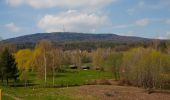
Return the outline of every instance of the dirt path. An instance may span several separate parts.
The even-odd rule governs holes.
[[[146,90],[140,88],[132,87],[122,86],[106,85],[86,85],[88,86],[73,87],[74,91],[76,91],[76,95],[81,95],[79,96],[85,97],[87,97],[83,99],[86,100],[93,100],[94,98],[100,100],[170,100],[170,94],[162,93],[156,93],[148,94],[146,91]]]

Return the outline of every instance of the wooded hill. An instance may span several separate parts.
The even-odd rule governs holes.
[[[65,49],[84,49],[89,50],[101,47],[102,48],[112,47],[126,45],[131,46],[144,45],[148,45],[151,41],[152,43],[153,39],[144,38],[131,36],[122,36],[114,34],[109,34],[105,33],[101,34],[83,33],[65,32],[54,32],[52,33],[40,33],[28,35],[18,37],[5,40],[4,40],[0,43],[11,43],[15,44],[20,48],[33,48],[38,41],[43,40],[48,40],[54,43],[56,47],[59,47]]]

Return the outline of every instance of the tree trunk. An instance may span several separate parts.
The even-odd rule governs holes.
[[[53,57],[53,68],[52,66],[53,74],[53,87],[54,85],[54,81],[55,73],[55,69],[54,65],[55,67],[54,60],[54,54]]]
[[[3,84],[3,76],[1,76],[1,81]]]
[[[27,80],[25,78],[25,88],[27,85]]]
[[[55,75],[54,66],[53,69],[53,87],[55,83],[54,82]]]
[[[24,73],[24,79],[25,87],[27,87],[27,72],[25,68]]]
[[[43,74],[45,74],[44,79],[45,77],[45,82],[46,84],[47,76],[47,63],[45,53],[44,55],[44,69],[45,73]]]
[[[7,86],[8,84],[8,76],[6,80],[7,80]]]

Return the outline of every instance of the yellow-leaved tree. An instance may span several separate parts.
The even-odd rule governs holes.
[[[31,61],[32,57],[32,51],[29,49],[21,49],[23,50],[19,50],[15,55],[16,61],[18,65],[18,68],[20,72],[20,80],[26,81],[25,82],[25,87],[27,85],[28,77],[27,78],[28,74],[27,76],[28,72],[27,74],[28,71],[31,67],[32,61],[31,63],[32,59]]]

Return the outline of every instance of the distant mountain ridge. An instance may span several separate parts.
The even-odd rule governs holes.
[[[53,42],[92,42],[97,41],[95,42],[102,41],[107,41],[117,43],[128,43],[145,42],[153,40],[151,39],[138,37],[132,36],[122,36],[114,34],[105,34],[107,33],[101,34],[84,33],[67,32],[55,32],[51,33],[40,33],[28,35],[26,35],[14,38],[7,39],[2,41],[2,42],[9,43],[21,44],[30,43],[34,44],[43,39],[49,40]]]

